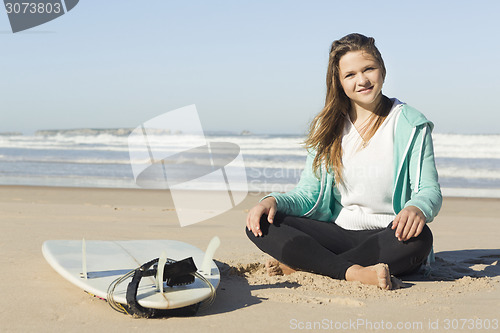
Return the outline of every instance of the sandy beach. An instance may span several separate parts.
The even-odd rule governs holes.
[[[500,241],[500,199],[445,198],[441,213],[429,226],[433,232],[436,261],[428,278],[418,275],[403,278],[404,288],[390,291],[302,272],[286,276],[268,277],[263,266],[267,258],[246,237],[244,230],[246,213],[263,194],[253,193],[234,209],[204,222],[180,228],[173,203],[168,191],[7,186],[1,186],[0,191],[1,268],[0,332],[43,332],[64,331],[123,332],[147,330],[151,332],[255,332],[318,331],[352,332],[401,331],[439,332],[460,331],[500,331]],[[222,245],[214,256],[221,270],[221,281],[214,304],[194,317],[184,318],[137,319],[115,312],[103,301],[89,295],[65,280],[51,268],[42,256],[41,247],[45,240],[58,239],[119,240],[142,239],[172,239],[184,241],[203,249],[214,235],[220,236]]]

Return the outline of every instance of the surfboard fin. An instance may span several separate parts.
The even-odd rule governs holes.
[[[86,252],[86,245],[85,238],[83,238],[82,241],[82,270],[81,277],[86,280],[88,279],[87,267]]]
[[[167,261],[167,257],[165,252],[164,250],[159,258],[156,279],[156,284],[157,290],[161,293],[163,293],[163,284],[164,278],[163,280],[164,272],[164,268]]]
[[[214,254],[220,245],[221,242],[219,237],[215,236],[210,241],[206,251],[204,257],[202,265],[200,272],[205,275],[210,276],[211,276],[211,266]]]

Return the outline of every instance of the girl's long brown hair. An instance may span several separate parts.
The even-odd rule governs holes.
[[[351,107],[351,102],[342,88],[339,76],[339,61],[342,56],[351,51],[363,51],[374,57],[375,60],[379,63],[383,78],[385,79],[386,71],[382,57],[379,51],[376,47],[374,38],[354,33],[333,42],[330,50],[328,67],[326,79],[327,91],[325,101],[325,105],[321,112],[314,118],[310,125],[309,134],[305,142],[305,147],[316,151],[316,155],[313,162],[313,171],[318,176],[321,165],[324,164],[329,172],[333,171],[336,179],[337,183],[343,183],[342,170],[343,166],[342,161],[342,132]],[[374,117],[369,122],[368,126],[369,130],[364,133],[366,142],[370,139],[383,122],[390,110],[391,101],[386,96],[382,96],[381,102],[374,112]]]

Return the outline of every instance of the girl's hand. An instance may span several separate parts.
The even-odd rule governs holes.
[[[420,209],[414,206],[409,206],[400,211],[400,212],[396,217],[393,222],[392,227],[393,230],[396,229],[395,235],[399,241],[406,241],[413,237],[417,237],[422,231],[425,225],[426,219],[424,215]]]
[[[257,237],[262,236],[262,232],[260,228],[260,221],[263,214],[268,214],[268,222],[272,224],[276,212],[277,206],[275,197],[268,197],[252,208],[247,215],[246,225],[248,230],[252,232]]]

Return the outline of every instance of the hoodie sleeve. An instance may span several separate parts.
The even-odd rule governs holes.
[[[412,206],[416,206],[422,211],[426,218],[427,223],[431,222],[438,213],[442,204],[442,196],[438,179],[438,175],[435,163],[433,144],[431,133],[431,127],[428,123],[419,128],[419,133],[414,142],[412,147],[409,173],[410,177],[411,195],[410,200],[406,202],[405,207]]]
[[[261,199],[262,200],[270,196],[275,197],[277,204],[277,210],[285,214],[293,216],[302,216],[308,213],[314,206],[319,196],[321,189],[321,180],[317,178],[312,169],[312,166],[315,154],[309,152],[304,169],[301,175],[300,180],[294,189],[285,193],[274,192]]]

